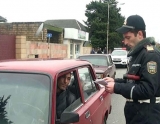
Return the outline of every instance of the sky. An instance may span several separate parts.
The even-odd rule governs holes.
[[[87,19],[85,16],[86,4],[88,4],[93,0],[1,0],[0,5],[0,16],[5,17],[8,21],[9,22],[30,22],[43,21],[51,19],[75,19],[82,23],[83,25],[83,20],[86,21]],[[119,3],[126,3],[123,5],[118,4],[120,5],[117,6],[122,8],[121,9],[120,13],[127,18],[128,16],[132,15],[137,14],[143,17],[145,21],[146,25],[146,27],[147,37],[154,36],[157,42],[160,42],[160,34],[158,29],[160,29],[160,13],[159,15],[160,9],[160,0],[151,0],[153,1],[145,0],[118,0]]]

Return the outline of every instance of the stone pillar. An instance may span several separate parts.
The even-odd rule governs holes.
[[[16,36],[16,59],[22,59],[27,58],[27,49],[26,40],[26,36]]]
[[[75,45],[77,44],[73,43],[73,59],[75,59],[76,58],[75,49],[76,46]]]
[[[71,53],[70,48],[70,41],[68,40],[64,40],[63,43],[64,44],[68,45],[67,46],[67,58],[70,58],[70,51]]]
[[[83,45],[84,41],[81,41],[80,48],[80,55],[83,55]]]

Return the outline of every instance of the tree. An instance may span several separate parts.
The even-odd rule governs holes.
[[[87,5],[86,6],[85,16],[87,17],[87,21],[85,21],[83,22],[87,25],[87,29],[89,33],[92,46],[93,47],[99,47],[103,48],[106,47],[107,41],[107,28],[108,14],[107,10],[108,10],[107,0],[101,1],[101,0],[99,1],[93,1],[91,2]],[[125,18],[118,12],[120,12],[120,8],[117,8],[117,6],[118,2],[116,0],[112,0],[112,3],[110,3],[109,16],[109,36],[108,45],[109,49],[114,49],[112,48],[122,46],[122,42],[121,44],[122,39],[122,35],[119,34],[115,32],[115,29],[122,26]]]
[[[10,97],[9,95],[5,100],[4,97],[5,96],[1,97],[0,98],[0,124],[10,124],[14,123],[10,121],[7,119],[7,113],[5,109],[6,109],[7,101]]]
[[[156,42],[156,47],[160,52],[160,43]]]

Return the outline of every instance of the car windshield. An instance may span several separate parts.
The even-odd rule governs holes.
[[[3,122],[3,124],[49,124],[49,107],[50,91],[50,87],[51,83],[49,76],[45,75],[37,74],[30,74],[10,73],[0,73],[0,113],[1,115],[0,122]]]
[[[86,60],[90,62],[91,64],[101,66],[108,66],[107,57],[105,56],[80,56],[79,59]]]
[[[114,51],[113,51],[111,55],[114,56],[126,56],[127,55],[127,51],[125,51],[121,50],[123,51],[119,50],[118,51],[116,50]]]

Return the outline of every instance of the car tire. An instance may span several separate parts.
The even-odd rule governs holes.
[[[103,124],[107,124],[107,119],[105,115],[104,118]]]

